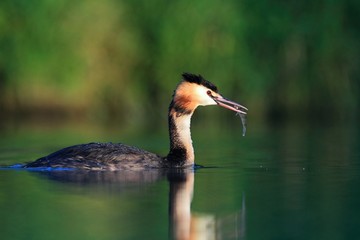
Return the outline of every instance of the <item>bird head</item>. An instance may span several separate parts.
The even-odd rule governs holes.
[[[179,84],[174,93],[172,105],[176,112],[187,114],[192,113],[198,106],[202,106],[217,105],[228,109],[241,114],[247,114],[248,109],[241,105],[222,96],[218,91],[216,86],[210,82],[204,79],[201,75],[197,75],[186,73],[182,74],[183,80]]]

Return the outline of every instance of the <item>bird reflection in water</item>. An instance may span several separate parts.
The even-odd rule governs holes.
[[[169,200],[169,217],[171,238],[177,240],[200,239],[212,240],[213,239],[244,239],[245,235],[245,199],[243,196],[241,209],[235,213],[227,216],[219,217],[209,213],[191,213],[191,204],[193,195],[195,175],[194,172],[183,172],[175,174],[173,173],[168,175],[169,185],[170,185]]]
[[[191,213],[191,205],[194,189],[195,174],[193,170],[177,169],[167,169],[162,171],[115,171],[111,172],[105,171],[49,171],[37,172],[44,177],[67,184],[83,185],[91,185],[92,188],[96,186],[101,188],[104,186],[114,188],[120,192],[135,186],[143,186],[162,180],[167,179],[169,183],[169,235],[171,239],[181,240],[194,239],[245,239],[246,220],[245,209],[245,198],[243,197],[240,209],[236,212],[229,215],[220,217],[210,213]]]

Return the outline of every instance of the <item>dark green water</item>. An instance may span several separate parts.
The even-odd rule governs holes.
[[[193,127],[193,138],[197,163],[208,167],[196,171],[172,173],[151,171],[142,172],[95,173],[51,172],[33,172],[17,170],[0,170],[0,239],[167,239],[170,235],[185,239],[190,236],[194,239],[271,239],[357,239],[360,235],[360,133],[355,124],[331,125],[326,126],[299,124],[270,126],[259,124],[255,126],[249,125],[247,136],[242,138],[240,122],[236,127],[226,124],[221,128],[195,123]],[[168,147],[166,132],[141,132],[115,130],[106,132],[90,127],[53,128],[25,127],[8,128],[3,131],[0,148],[0,165],[26,162],[68,145],[93,141],[120,141],[139,146],[165,155]]]

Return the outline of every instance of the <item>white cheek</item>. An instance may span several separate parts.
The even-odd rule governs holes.
[[[216,102],[210,97],[209,97],[207,93],[208,89],[202,86],[199,86],[197,89],[196,93],[198,101],[200,106],[215,105],[216,105]]]
[[[208,96],[207,95],[207,99],[203,99],[203,100],[199,105],[203,106],[212,105],[216,105],[216,103],[213,99]]]

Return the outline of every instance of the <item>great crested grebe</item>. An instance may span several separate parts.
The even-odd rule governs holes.
[[[24,168],[62,168],[96,170],[120,170],[131,169],[135,170],[155,168],[182,168],[194,166],[194,150],[192,144],[190,129],[190,124],[192,115],[198,106],[218,105],[226,108],[241,114],[246,114],[248,109],[241,105],[225,98],[218,93],[217,87],[199,75],[184,73],[182,80],[175,89],[169,108],[168,116],[170,143],[170,150],[167,156],[163,157],[132,146],[125,145],[120,143],[94,143],[82,144],[68,147],[41,158],[31,163],[24,165]]]

